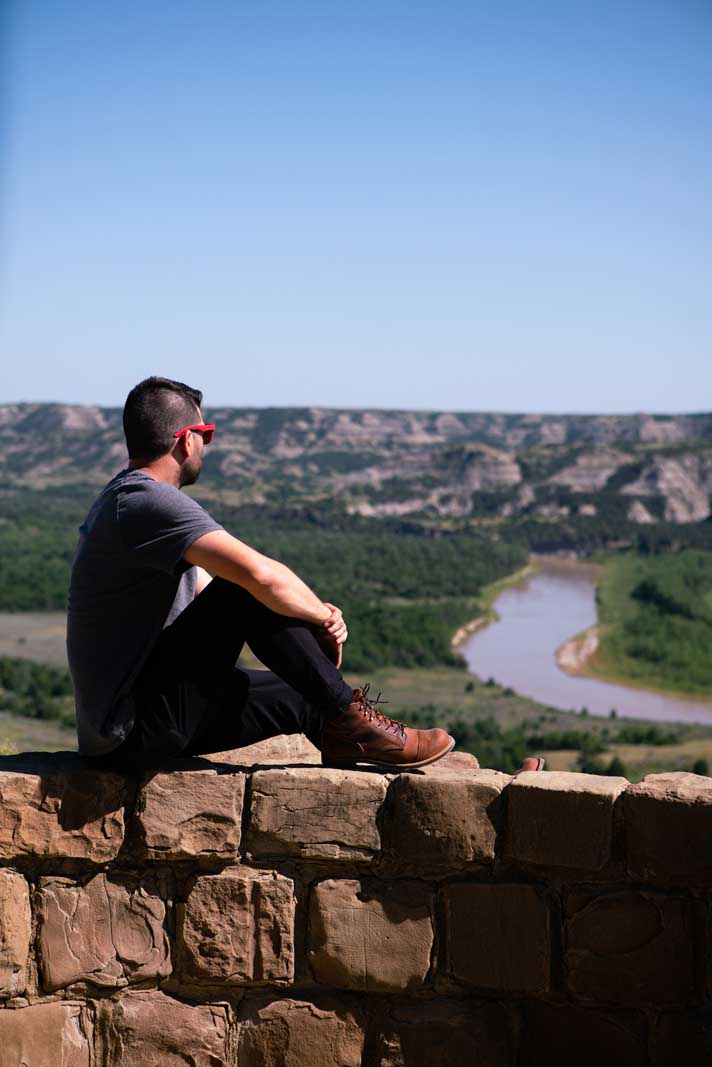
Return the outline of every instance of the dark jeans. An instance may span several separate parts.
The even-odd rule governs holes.
[[[136,710],[134,727],[119,747],[101,759],[104,764],[123,770],[140,769],[173,757],[198,755],[238,748],[280,734],[304,733],[319,748],[322,720],[347,708],[354,695],[321,647],[310,624],[272,612],[240,586],[216,577],[161,635],[130,694]],[[246,670],[234,666],[245,643],[269,670]]]

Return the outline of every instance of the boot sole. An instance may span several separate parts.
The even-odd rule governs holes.
[[[388,771],[415,769],[434,763],[452,751],[455,745],[455,740],[450,736],[448,746],[441,751],[423,760],[409,763],[385,763],[365,758],[358,760],[322,760],[322,767],[338,769],[358,769],[359,765],[373,766]]]

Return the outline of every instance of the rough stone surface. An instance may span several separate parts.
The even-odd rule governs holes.
[[[111,772],[86,770],[67,773],[57,770],[58,764],[47,759],[45,769],[41,761],[21,761],[19,757],[3,761],[5,767],[14,763],[19,767],[38,767],[35,771],[0,770],[0,860],[11,860],[24,856],[78,857],[101,863],[115,858],[123,842],[124,826],[125,778]]]
[[[131,993],[116,1001],[104,1001],[98,1005],[101,1054],[100,1067],[228,1067],[228,1029],[226,1008],[216,1005],[190,1006],[157,991]]]
[[[302,733],[292,735],[281,735],[240,748],[220,752],[211,755],[211,760],[243,767],[278,765],[297,763],[307,765],[321,764],[321,753]]]
[[[178,905],[178,969],[181,978],[190,981],[239,985],[258,982],[289,982],[294,976],[294,928],[295,906],[293,881],[280,875],[243,868],[229,868],[220,875],[197,877],[184,905]]]
[[[590,892],[569,893],[566,904],[566,960],[569,987],[576,995],[600,1002],[634,1006],[661,1006],[690,1004],[695,998],[694,957],[693,950],[694,929],[690,903],[685,900],[653,893],[626,891],[604,895]]]
[[[377,1051],[373,1061],[375,1067],[463,1067],[470,1064],[481,1064],[490,1067],[510,1067],[514,1062],[514,1028],[506,1011],[499,1003],[479,1004],[447,1002],[397,1005],[393,1007],[380,1031],[377,1041]]]
[[[510,777],[499,772],[486,770],[472,773],[432,776],[400,775],[391,784],[385,830],[386,845],[390,853],[410,864],[424,868],[455,868],[471,862],[490,863],[494,860],[497,831],[502,821],[501,794]]]
[[[623,803],[626,832],[626,854],[629,873],[636,879],[686,887],[690,885],[712,886],[712,781],[709,777],[681,772],[650,774],[627,790]]]
[[[11,1067],[427,1067],[594,1065],[649,1067],[707,1064],[712,1056],[712,891],[709,855],[711,780],[687,774],[651,776],[638,786],[597,776],[546,773],[508,778],[468,766],[437,764],[420,773],[337,772],[308,764],[256,769],[255,809],[242,813],[246,829],[267,811],[268,851],[236,854],[243,786],[251,797],[250,780],[237,764],[221,767],[204,760],[172,761],[144,780],[81,767],[78,757],[0,757],[0,1065]],[[143,787],[139,814],[122,849],[124,792],[129,806]],[[495,840],[500,802],[506,819]]]
[[[339,860],[368,860],[380,849],[380,835],[377,823],[377,815],[386,795],[387,781],[383,775],[352,771],[318,768],[288,768],[254,772],[252,780],[250,826],[245,847],[255,856],[293,856]]]
[[[431,776],[436,775],[443,771],[456,773],[470,771],[476,771],[480,769],[479,761],[475,755],[464,751],[452,751],[434,763],[420,769],[420,775]]]
[[[142,783],[137,800],[136,815],[140,853],[147,858],[178,859],[212,856],[235,857],[240,843],[242,809],[245,789],[245,775],[238,773],[218,773],[212,769],[195,770],[183,770],[147,775]]]
[[[32,934],[29,889],[28,883],[22,875],[9,869],[0,869],[0,998],[12,997],[25,991],[29,948]]]
[[[686,1067],[708,1067],[712,1060],[712,1018],[708,1015],[705,1019],[685,1014],[661,1014],[653,1033],[651,1067],[669,1067],[674,1064],[680,1064]]]
[[[610,858],[613,808],[616,798],[630,785],[625,778],[566,772],[524,772],[515,778],[507,789],[508,807],[505,859],[544,865],[599,870]]]
[[[555,1006],[545,1002],[529,1001],[524,1008],[524,1023],[518,1067],[573,1067],[602,1067],[648,1067],[647,1041],[644,1018],[634,1013],[606,1011],[568,1006]],[[675,1059],[667,1067],[683,1062]]]
[[[94,1064],[91,1055],[91,1028],[88,1009],[79,1003],[65,1001],[0,1011],[0,1062],[8,1067],[89,1067]]]
[[[37,894],[38,942],[43,989],[53,991],[82,980],[107,988],[121,988],[130,982],[165,977],[171,973],[170,947],[165,927],[166,906],[149,878],[134,884],[116,880],[101,872],[83,885],[76,885],[66,878],[43,878]]]
[[[361,1067],[364,1042],[362,1023],[357,1013],[330,999],[314,1003],[292,999],[276,1000],[266,998],[244,1001],[239,1011],[238,1067]]]
[[[388,884],[353,880],[325,880],[312,890],[309,917],[309,958],[316,981],[334,986],[369,991],[399,991],[420,987],[428,976],[434,936],[432,894],[421,884],[403,881]]]
[[[449,885],[445,891],[448,971],[456,980],[485,989],[530,992],[543,992],[549,989],[550,954],[549,913],[543,892],[535,886],[461,883]]]

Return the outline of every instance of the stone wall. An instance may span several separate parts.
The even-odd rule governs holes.
[[[508,775],[478,768],[473,757],[455,754],[426,771],[399,775],[323,769],[305,742],[289,738],[277,745],[171,764],[138,780],[88,768],[71,753],[0,758],[0,1064],[7,1067],[467,1067],[591,1064],[661,1067],[712,1063],[712,973],[710,965],[712,866],[712,779],[689,774],[657,774],[632,787],[625,779],[570,773]]]

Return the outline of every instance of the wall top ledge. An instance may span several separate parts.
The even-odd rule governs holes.
[[[522,773],[514,777],[510,787],[515,791],[534,789],[558,792],[595,794],[608,797],[617,796],[631,785],[626,778],[622,777],[590,774],[581,772],[547,771],[532,771]]]
[[[633,796],[643,796],[662,800],[679,801],[689,803],[712,804],[712,778],[688,772],[666,772],[646,775],[638,784],[630,786],[629,793]]]
[[[301,771],[331,779],[334,772],[322,767],[318,751],[303,736],[275,738],[241,749],[198,757],[170,760],[137,775],[122,775],[72,751],[45,752],[31,751],[0,757],[0,790],[18,776],[32,776],[42,779],[70,777],[79,788],[83,776],[105,776],[115,781],[118,787],[128,777],[145,781],[159,774],[167,776],[199,771],[222,775],[261,770],[280,772],[287,770],[296,776]],[[514,776],[480,766],[475,756],[464,752],[452,752],[435,764],[421,769],[398,773],[365,766],[352,773],[392,780],[406,776],[419,780],[477,782],[496,781],[500,788],[507,788],[515,793],[532,790],[552,792],[583,793],[614,798],[625,791],[630,798],[648,798],[664,801],[712,805],[712,778],[684,771],[649,774],[637,784],[632,784],[624,777],[560,771],[525,772]]]

